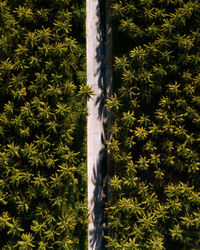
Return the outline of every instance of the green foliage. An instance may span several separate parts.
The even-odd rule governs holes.
[[[60,0],[48,1],[33,0],[29,1],[7,0],[0,0],[0,94],[1,98],[0,107],[0,218],[0,249],[76,249],[84,247],[86,234],[87,221],[86,180],[86,150],[85,145],[86,101],[92,92],[85,85],[85,44],[83,23],[85,18],[85,13],[83,1]]]
[[[200,139],[199,135],[200,127],[200,62],[199,58],[200,24],[200,6],[199,1],[187,0],[141,0],[131,1],[112,0],[113,43],[115,60],[114,65],[113,95],[107,102],[107,106],[111,109],[113,116],[113,123],[111,127],[111,139],[108,143],[113,173],[110,183],[111,189],[111,198],[107,206],[109,221],[109,227],[107,239],[109,248],[115,249],[199,249],[200,241],[199,229],[200,189],[199,181],[200,177]]]

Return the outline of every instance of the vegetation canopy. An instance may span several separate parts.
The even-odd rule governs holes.
[[[12,0],[0,1],[0,94],[1,98],[0,107],[0,249],[77,249],[84,246],[87,226],[86,173],[85,125],[87,112],[86,107],[86,101],[91,91],[85,84],[85,34],[83,25],[85,18],[85,10],[83,1],[59,0],[44,1],[36,0],[24,1]]]
[[[113,43],[114,49],[114,78],[113,83],[114,93],[107,103],[113,115],[113,123],[111,127],[111,140],[108,144],[112,163],[113,175],[110,183],[111,187],[111,199],[107,207],[109,218],[109,224],[108,247],[115,249],[197,249],[200,244],[200,187],[199,183],[200,175],[200,138],[199,134],[200,128],[200,45],[200,6],[199,1],[181,0],[128,0],[124,1],[112,0]]]

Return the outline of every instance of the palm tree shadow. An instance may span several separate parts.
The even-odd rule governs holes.
[[[93,200],[92,198],[91,202],[93,205],[93,211],[91,215],[91,219],[93,224],[93,229],[89,231],[90,236],[90,240],[89,245],[90,245],[90,249],[105,249],[105,241],[102,236],[104,235],[105,231],[105,224],[106,224],[103,206],[104,201],[105,197],[105,175],[106,175],[105,171],[106,161],[106,157],[105,150],[101,150],[99,154],[97,165],[93,168],[93,177],[92,182],[95,187],[93,195]]]

